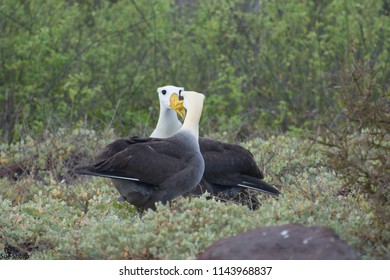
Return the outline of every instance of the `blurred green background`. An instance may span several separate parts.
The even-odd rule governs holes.
[[[164,1],[104,0],[0,0],[0,142],[7,143],[18,141],[28,135],[40,135],[44,130],[60,127],[85,127],[99,130],[112,126],[119,135],[148,135],[157,121],[158,111],[157,87],[170,84],[205,93],[207,97],[201,128],[203,134],[227,132],[232,138],[241,139],[268,131],[300,131],[313,126],[313,120],[317,118],[331,122],[329,111],[343,110],[339,98],[340,72],[352,57],[370,66],[380,89],[374,91],[374,96],[389,91],[390,1],[364,1],[242,0],[232,1],[212,0],[208,1],[188,0]]]

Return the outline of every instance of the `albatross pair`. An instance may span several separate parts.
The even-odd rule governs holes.
[[[222,195],[231,198],[248,189],[259,191],[276,196],[280,194],[279,190],[263,181],[264,176],[259,169],[251,152],[238,145],[226,143],[214,140],[208,138],[200,137],[199,140],[200,149],[205,162],[205,171],[201,183],[194,189],[190,193],[198,195],[206,191],[215,196]],[[174,111],[184,118],[185,113],[181,110],[180,106],[176,106],[171,102],[180,92],[185,91],[183,87],[165,86],[157,89],[160,103],[160,113],[157,125],[151,136],[157,138],[166,138],[171,136],[179,130],[182,125]]]
[[[200,194],[206,190],[213,195],[217,195],[224,194],[231,198],[245,189],[253,189],[273,195],[278,195],[280,191],[263,181],[263,176],[257,166],[253,156],[249,151],[238,145],[229,144],[201,137],[199,140],[200,150],[203,156],[205,163],[205,170],[201,182],[196,188],[192,188],[189,192],[185,191],[181,194],[187,193]],[[164,139],[168,140],[176,133],[181,131],[191,119],[194,121],[189,110],[183,126],[177,117],[176,112],[184,118],[183,102],[179,100],[178,95],[182,93],[185,101],[187,95],[187,107],[190,106],[191,101],[183,88],[171,86],[166,86],[157,89],[160,103],[160,115],[157,125],[150,138],[140,138],[120,139],[110,144],[98,158],[98,162],[104,162],[118,153],[137,143],[158,141],[154,138]],[[117,177],[110,177],[114,179],[114,185],[125,200],[142,208],[147,207],[152,208],[153,202],[141,206],[142,202],[150,198],[150,189],[156,189],[156,193],[159,189],[154,186],[137,183]],[[90,171],[86,172],[86,168],[82,168],[75,171],[82,174],[109,177],[102,174],[101,170],[94,170],[93,175]],[[180,188],[179,184],[173,184],[171,192],[177,194],[177,189]]]
[[[187,116],[181,128],[172,136],[165,139],[149,138],[141,138],[119,139],[108,145],[99,157],[94,165],[76,168],[75,171],[80,174],[111,178],[116,188],[125,200],[141,209],[155,209],[155,203],[159,201],[165,203],[193,189],[199,184],[204,172],[204,161],[200,152],[198,140],[199,128],[199,122],[203,107],[204,95],[196,92],[181,92],[185,101],[179,101],[178,94],[172,97],[173,107],[182,104],[187,110]]]

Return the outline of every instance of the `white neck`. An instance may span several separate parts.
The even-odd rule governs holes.
[[[199,123],[203,108],[203,102],[204,96],[205,95],[194,92],[187,94],[184,98],[188,100],[187,104],[189,104],[188,108],[187,109],[187,114],[182,127],[179,131],[185,131],[189,132],[195,137],[198,139],[199,135]]]
[[[167,138],[172,136],[182,127],[182,123],[178,120],[176,112],[173,110],[165,107],[160,104],[160,112],[158,122],[155,129],[150,136],[150,137],[159,138]]]

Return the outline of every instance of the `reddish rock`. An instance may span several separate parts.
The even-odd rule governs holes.
[[[354,251],[349,245],[338,237],[331,229],[324,227],[308,227],[298,224],[288,224],[285,225],[261,228],[256,229],[222,240],[216,242],[199,255],[197,259],[213,259],[217,260],[228,259],[238,259],[281,260],[335,260],[350,259],[348,260],[360,259]]]

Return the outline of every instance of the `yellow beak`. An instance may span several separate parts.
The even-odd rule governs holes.
[[[184,106],[184,102],[183,100],[179,100],[179,96],[175,93],[171,95],[170,100],[170,106],[184,121],[186,114],[186,112]]]

